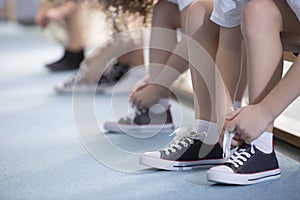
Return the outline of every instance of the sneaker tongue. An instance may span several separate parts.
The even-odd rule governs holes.
[[[243,143],[243,144],[239,146],[238,151],[246,151],[249,147],[250,149],[250,145],[245,143]]]

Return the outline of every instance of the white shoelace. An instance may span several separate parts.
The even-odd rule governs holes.
[[[205,132],[197,134],[193,134],[187,127],[177,128],[172,134],[169,135],[171,136],[175,134],[175,136],[171,144],[167,147],[163,149],[162,150],[166,153],[164,154],[168,155],[170,154],[169,150],[170,151],[174,153],[178,150],[181,150],[182,148],[181,144],[182,145],[187,148],[189,144],[193,144],[194,142],[193,138],[194,139],[198,139],[202,137],[200,136],[205,137],[206,135],[206,133]]]
[[[137,109],[137,107],[133,105],[134,106],[130,106],[129,109],[129,116],[128,114],[127,118],[128,116],[131,121],[131,123],[134,123],[134,119],[138,116],[141,115],[146,112],[146,109]]]
[[[237,169],[240,166],[242,166],[255,152],[254,148],[252,144],[250,144],[251,148],[250,153],[251,151],[251,154],[245,151],[248,149],[242,148],[240,149],[232,155],[229,159],[229,160],[226,161],[226,163],[230,163],[234,165]]]
[[[226,163],[230,163],[234,165],[237,169],[240,165],[241,167],[255,152],[253,145],[251,143],[250,145],[251,151],[250,149],[251,154],[245,151],[248,149],[242,148],[241,148],[230,156],[229,160],[228,158],[230,154],[230,152],[231,142],[236,133],[234,132],[230,132],[227,130],[226,129],[224,133],[223,148],[223,157],[227,160]]]
[[[223,157],[226,161],[228,159],[230,155],[231,145],[232,140],[236,133],[237,132],[230,132],[226,129],[224,133],[223,144]]]

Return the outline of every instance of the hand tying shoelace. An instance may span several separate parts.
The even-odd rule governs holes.
[[[254,148],[252,144],[250,144],[250,153],[246,152],[249,147],[249,145],[245,144],[241,146],[239,146],[237,151],[231,156],[230,157],[231,142],[236,133],[234,130],[234,132],[230,132],[227,130],[226,129],[224,133],[223,148],[223,157],[226,161],[227,159],[226,163],[231,163],[236,167],[240,166],[238,165],[243,165],[243,162],[245,162],[252,156],[250,155],[255,153]]]

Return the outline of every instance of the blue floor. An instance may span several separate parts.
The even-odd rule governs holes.
[[[167,144],[172,138],[165,134],[160,134],[147,139],[140,139],[131,137],[124,134],[110,134],[102,132],[101,125],[105,119],[112,118],[114,113],[117,117],[126,111],[127,95],[117,95],[112,98],[108,95],[97,95],[93,105],[94,96],[86,95],[72,99],[72,96],[56,94],[53,89],[53,85],[73,72],[51,73],[44,69],[43,65],[47,62],[58,57],[62,53],[62,49],[54,43],[43,37],[41,33],[34,28],[28,28],[2,23],[0,27],[0,200],[19,199],[133,199],[268,199],[300,199],[300,164],[277,151],[282,173],[282,179],[250,186],[231,186],[217,185],[207,182],[205,170],[178,172],[156,171],[138,165],[138,157],[141,152],[159,148]],[[182,113],[179,104],[173,101],[173,113],[177,125],[191,125],[193,117],[193,111],[186,106],[182,106]],[[82,104],[75,104],[78,99]]]

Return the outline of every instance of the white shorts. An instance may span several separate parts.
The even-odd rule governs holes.
[[[221,26],[231,28],[240,25],[243,12],[245,6],[248,2],[250,0],[215,0],[214,3],[214,8],[211,16],[211,20],[217,24]],[[300,0],[295,0],[298,1]]]
[[[178,8],[180,12],[196,0],[167,0],[170,2],[178,5]]]
[[[300,1],[298,0],[287,0],[287,1],[289,5],[296,15],[299,21],[300,21]]]

